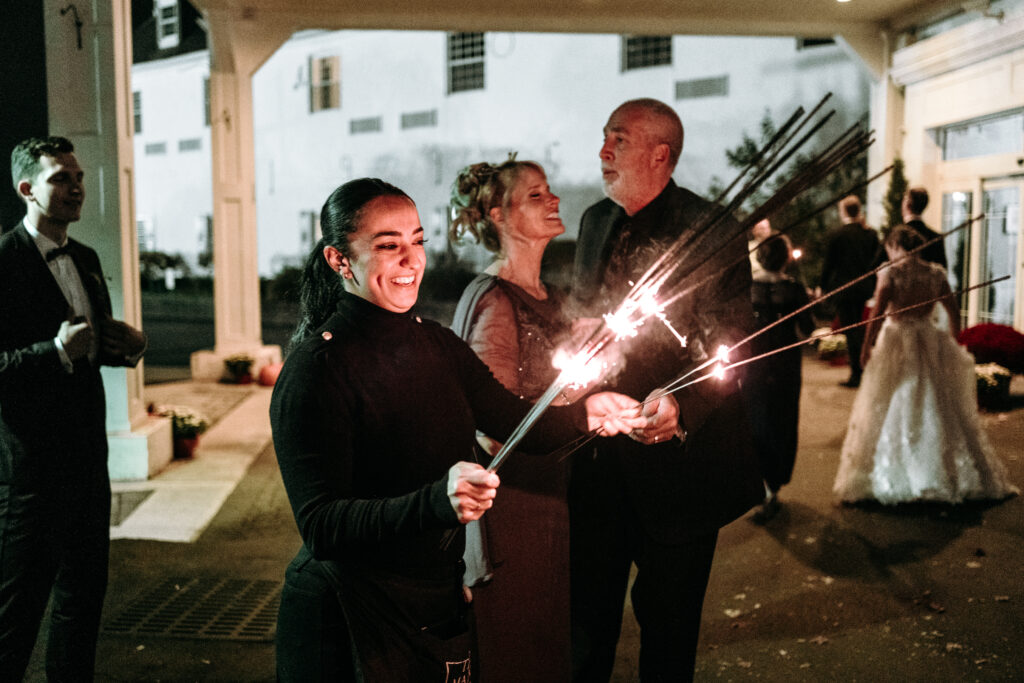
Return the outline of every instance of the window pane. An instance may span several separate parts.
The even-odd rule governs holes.
[[[980,156],[1024,151],[1024,111],[1019,111],[988,118],[950,125],[941,129],[941,141],[944,161]]]
[[[627,70],[662,65],[672,65],[672,36],[633,36],[624,38],[623,52],[624,50],[623,70]]]
[[[984,191],[983,204],[985,215],[983,221],[984,241],[982,282],[1008,275],[1009,279],[981,289],[979,317],[982,321],[1009,325],[1013,325],[1015,281],[1017,271],[1016,260],[1018,235],[1020,222],[1020,193],[1015,186]]]
[[[952,291],[959,291],[968,286],[970,255],[969,251],[971,228],[966,228],[944,239],[944,246],[949,267],[948,278]],[[970,218],[972,199],[971,192],[954,192],[944,194],[942,198],[942,233],[947,232],[961,225]],[[968,293],[963,293],[958,297],[961,313],[961,326],[966,325],[968,298]]]

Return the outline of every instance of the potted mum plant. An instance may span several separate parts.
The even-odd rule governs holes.
[[[974,357],[976,362],[975,369],[977,384],[977,394],[979,407],[991,410],[1005,410],[1009,408],[1009,391],[1012,375],[1024,372],[1024,335],[1010,326],[993,323],[983,323],[964,329],[957,339]]]
[[[170,418],[172,425],[173,453],[175,459],[185,459],[193,457],[199,441],[199,436],[209,428],[209,422],[205,416],[189,407],[172,405],[160,406],[156,413],[159,415]]]
[[[1009,389],[1012,375],[1008,369],[995,363],[975,364],[975,372],[977,384],[977,398],[979,407],[991,411],[1000,411],[1009,409]]]

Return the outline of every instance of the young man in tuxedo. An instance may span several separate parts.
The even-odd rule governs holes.
[[[929,202],[929,195],[925,187],[912,187],[907,190],[903,198],[901,207],[903,222],[914,230],[927,242],[936,240],[919,252],[919,256],[924,260],[940,265],[948,270],[947,259],[943,240],[937,239],[940,235],[924,223],[922,215]]]
[[[861,199],[854,195],[850,195],[839,201],[838,210],[841,224],[829,232],[817,296],[836,290],[868,272],[881,263],[882,253],[877,233],[863,222]],[[876,278],[871,276],[839,292],[832,298],[840,326],[845,327],[862,321],[865,305],[874,292]],[[866,328],[859,326],[846,331],[850,376],[840,384],[851,389],[859,387],[863,369],[860,363],[860,356]]]
[[[679,406],[678,437],[643,447],[630,437],[616,437],[578,453],[573,465],[570,494],[573,680],[579,683],[610,680],[631,564],[638,566],[632,594],[633,610],[641,629],[640,674],[641,681],[680,681],[692,678],[703,602],[719,529],[764,499],[764,490],[739,392],[738,372],[732,370],[725,380],[702,382],[676,394]],[[719,344],[735,345],[752,329],[751,278],[746,243],[731,215],[707,227],[719,208],[674,183],[671,177],[682,149],[683,129],[677,114],[660,100],[643,99],[626,102],[614,111],[605,126],[600,158],[606,199],[588,208],[581,219],[572,292],[588,316],[599,316],[614,309],[651,264],[679,238],[692,240],[679,259],[678,269],[695,288],[666,309],[667,319],[688,340],[685,349],[663,324],[649,321],[625,349],[625,365],[608,387],[639,397],[671,382],[715,354]]]
[[[25,220],[0,237],[0,681],[22,680],[48,600],[53,597],[46,656],[47,678],[52,681],[92,680],[101,610],[107,585],[110,504],[104,390],[100,374],[100,365],[136,366],[147,344],[142,332],[112,318],[109,294],[96,252],[66,235],[71,224],[79,220],[85,196],[83,176],[71,142],[60,137],[26,139],[14,148],[11,158],[13,185],[26,206]]]

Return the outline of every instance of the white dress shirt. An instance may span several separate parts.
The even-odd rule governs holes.
[[[64,254],[46,262],[46,254],[53,249],[64,246],[64,244],[58,244],[40,232],[26,217],[24,221],[25,228],[33,239],[40,253],[73,311],[73,316],[83,316],[94,330],[97,329],[94,314],[85,288],[77,268],[69,255]],[[72,363],[59,339],[55,337],[58,353],[66,370],[72,372]],[[94,334],[94,338],[88,354],[90,362],[95,363],[98,353],[98,334]]]

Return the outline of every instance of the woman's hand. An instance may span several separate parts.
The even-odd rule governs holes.
[[[647,427],[648,419],[642,415],[639,402],[625,395],[613,392],[600,392],[587,397],[585,402],[587,412],[588,430],[597,431],[603,436],[610,436],[621,433],[629,433],[634,429]]]
[[[647,419],[647,425],[642,428],[635,429],[629,434],[630,438],[647,445],[669,441],[674,437],[679,429],[679,407],[675,398],[670,394],[664,395],[660,389],[656,389],[648,396],[643,405],[641,415]]]
[[[449,468],[447,492],[449,500],[461,523],[466,523],[480,518],[486,510],[492,506],[500,480],[496,473],[490,472],[480,465],[475,463],[461,461]]]

